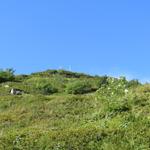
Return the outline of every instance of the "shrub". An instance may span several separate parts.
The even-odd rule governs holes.
[[[37,90],[40,91],[41,94],[46,94],[44,95],[51,94],[58,92],[58,90],[53,86],[49,83],[39,83],[41,84],[37,84],[36,87]]]
[[[32,90],[32,93],[37,93],[37,88],[38,90],[39,86],[47,84],[52,87],[56,89],[57,89],[58,92],[64,92],[65,86],[65,85],[67,81],[66,79],[58,75],[53,76],[55,77],[49,77],[51,78],[45,77],[32,77],[24,81],[24,84],[27,84],[30,88],[30,93]]]
[[[89,82],[83,81],[77,81],[73,82],[72,84],[72,82],[67,85],[66,92],[69,94],[82,94],[90,92],[94,91],[93,90],[91,84],[87,83]]]
[[[109,84],[104,85],[100,88],[99,89],[97,92],[99,96],[100,97],[104,99],[108,99],[106,100],[110,99],[111,100],[113,98],[120,97],[124,96],[126,92],[125,93],[126,89],[128,92],[127,84],[127,80],[123,77],[118,78],[120,79],[114,78],[109,78],[107,79],[108,83]]]
[[[137,80],[132,80],[128,82],[127,86],[130,87],[136,87],[141,84],[140,83],[138,80]]]
[[[108,77],[106,76],[101,76],[103,77],[99,77],[98,84],[98,88],[102,87],[103,86],[108,84],[108,80],[107,82]]]
[[[8,69],[4,70],[0,70],[0,83],[9,81],[13,81],[14,79],[14,70],[12,69]]]

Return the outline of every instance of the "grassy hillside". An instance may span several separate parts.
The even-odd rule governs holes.
[[[0,71],[0,150],[146,150],[150,149],[150,84],[141,85],[137,80],[127,81],[124,77],[116,78],[104,76],[92,76],[84,74],[71,72],[63,70],[49,70],[42,72],[34,73],[30,75],[20,75],[14,76],[13,70]],[[12,95],[8,92],[13,88],[24,90],[24,94],[20,95]]]

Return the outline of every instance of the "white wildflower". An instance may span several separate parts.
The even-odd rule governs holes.
[[[118,87],[121,87],[121,84],[119,84]]]
[[[128,90],[128,89],[125,89],[124,93],[125,92],[126,95],[129,91]]]
[[[9,88],[9,85],[4,85],[5,88]]]
[[[113,83],[114,82],[114,78],[113,77],[111,82]]]

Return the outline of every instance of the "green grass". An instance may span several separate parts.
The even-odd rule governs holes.
[[[0,86],[0,150],[150,150],[150,85],[148,84],[142,85],[135,80],[133,81],[128,81],[124,78],[101,77],[96,76],[94,77],[84,74],[62,71],[49,70],[46,72],[36,73],[26,76],[15,76],[15,80],[1,83]],[[79,83],[84,82],[88,82],[94,90],[84,94],[68,94],[66,91],[67,87],[77,82]],[[43,94],[36,90],[36,85],[42,82],[49,83],[58,89],[57,93],[49,94]],[[16,96],[8,94],[11,88],[18,88],[24,90],[25,94]],[[79,89],[83,91],[84,86]]]

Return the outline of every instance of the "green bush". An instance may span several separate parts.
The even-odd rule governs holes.
[[[8,69],[4,70],[0,70],[0,83],[9,81],[13,81],[14,79],[14,70],[12,69]]]
[[[70,94],[82,94],[90,92],[94,91],[93,90],[91,84],[85,81],[74,81],[73,83],[71,82],[67,85],[66,90],[67,93]]]
[[[107,82],[108,77],[106,76],[101,76],[103,77],[98,77],[98,83],[97,84],[98,88],[101,88],[103,86],[108,85],[108,80]]]
[[[58,92],[64,92],[65,86],[65,85],[67,81],[66,79],[61,77],[61,76],[56,75],[53,77],[49,77],[51,78],[45,77],[32,77],[24,81],[24,84],[27,84],[30,88],[30,92],[33,93],[37,93],[37,89],[42,86],[43,89],[43,85],[45,89],[45,83],[47,88],[47,86],[52,87],[56,89],[57,89]]]
[[[127,84],[127,82],[125,78],[123,77],[118,78],[120,79],[114,78],[108,78],[107,80],[108,84],[107,85],[103,85],[100,89],[99,87],[99,91],[98,89],[97,92],[99,96],[100,97],[104,99],[108,99],[107,100],[109,99],[116,98],[116,96],[119,97],[121,97],[125,95],[126,91],[128,91]]]
[[[31,88],[32,86],[32,93],[38,93],[46,95],[51,94],[58,92],[58,88],[56,88],[55,84],[53,84],[49,78],[42,78],[38,77],[34,77],[32,78],[31,78],[25,81],[25,83],[29,85]]]
[[[138,80],[137,80],[132,80],[128,82],[127,86],[130,87],[136,87],[141,84],[140,83]]]
[[[42,94],[48,95],[46,94],[52,94],[58,92],[58,90],[53,86],[49,83],[41,83],[36,85],[36,89]]]

